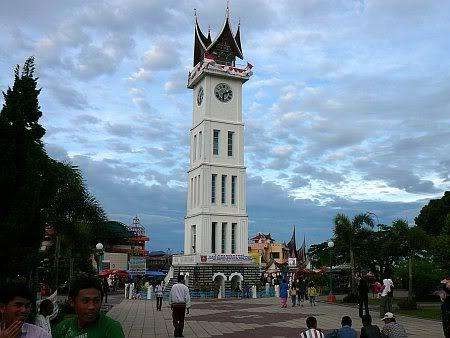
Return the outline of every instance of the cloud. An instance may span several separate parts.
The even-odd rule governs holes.
[[[137,81],[141,81],[148,82],[152,80],[153,76],[152,77],[152,72],[141,67],[135,72],[131,74],[128,78],[129,81],[133,82]]]
[[[100,119],[94,116],[87,114],[81,114],[74,118],[74,123],[78,125],[85,125],[83,124],[94,125],[98,124],[102,121]]]
[[[252,232],[271,231],[281,240],[289,240],[292,224],[297,224],[312,242],[330,237],[332,218],[337,211],[351,214],[372,210],[385,222],[407,214],[412,217],[427,200],[450,188],[450,133],[450,80],[448,4],[396,0],[388,2],[342,1],[242,1],[231,4],[232,29],[236,29],[240,17],[243,49],[246,60],[254,65],[254,76],[244,85],[242,103],[245,128],[245,163],[248,174],[248,209]],[[88,183],[110,214],[127,222],[138,213],[151,232],[151,248],[172,246],[165,229],[173,229],[174,246],[181,248],[189,151],[189,130],[192,126],[191,93],[185,88],[187,72],[192,65],[193,41],[192,9],[196,8],[203,31],[210,27],[214,39],[223,24],[226,4],[221,0],[155,1],[133,0],[98,2],[84,2],[68,0],[63,2],[18,0],[10,11],[11,3],[0,2],[0,73],[2,88],[11,83],[12,66],[36,54],[39,83],[43,88],[40,103],[45,115],[41,121],[47,130],[45,138],[49,153],[61,158],[69,158],[82,166],[89,178]]]
[[[144,67],[149,71],[155,71],[170,70],[175,68],[179,66],[180,62],[180,56],[178,50],[179,44],[174,41],[164,39],[156,42],[153,47],[144,54],[143,61]]]
[[[62,105],[66,107],[76,109],[83,110],[91,106],[88,104],[86,95],[79,92],[75,89],[63,84],[59,83],[55,83],[49,86],[49,90],[50,90],[54,98]]]
[[[124,137],[129,137],[133,136],[133,126],[129,124],[117,123],[107,123],[105,126],[106,131],[111,134],[115,136]]]

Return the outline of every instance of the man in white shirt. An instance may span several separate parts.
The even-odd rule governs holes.
[[[169,296],[169,303],[171,307],[172,311],[172,315],[174,328],[174,337],[183,337],[184,320],[186,311],[189,313],[190,303],[190,296],[188,287],[184,283],[184,276],[179,274],[177,283],[172,286]]]
[[[383,317],[385,313],[390,312],[392,312],[392,298],[394,285],[391,279],[387,278],[383,280],[383,286],[382,291],[380,294],[380,317]]]
[[[325,337],[323,333],[321,331],[317,330],[317,320],[315,317],[311,316],[306,319],[306,324],[308,329],[300,333],[300,337],[303,338],[323,338]]]
[[[31,304],[32,294],[27,286],[20,284],[12,284],[0,289],[0,337],[44,338],[51,338],[51,335],[38,326],[24,322],[28,319],[31,309]]]

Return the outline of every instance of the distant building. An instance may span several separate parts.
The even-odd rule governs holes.
[[[126,228],[132,233],[132,236],[119,244],[113,245],[107,248],[108,252],[119,253],[125,253],[129,256],[133,256],[148,257],[148,250],[145,249],[146,244],[149,240],[149,238],[146,234],[145,228],[141,225],[140,220],[137,215],[132,219],[132,224]]]
[[[254,257],[260,257],[260,263],[263,268],[269,265],[274,261],[279,264],[287,263],[288,259],[289,253],[288,247],[283,243],[275,242],[270,233],[268,234],[259,233],[250,239],[248,248],[250,256]]]
[[[149,253],[146,259],[147,268],[148,270],[161,271],[167,272],[169,270],[172,263],[172,254],[167,252],[161,251],[154,251]]]

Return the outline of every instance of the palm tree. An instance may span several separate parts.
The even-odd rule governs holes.
[[[374,223],[371,214],[368,213],[356,215],[351,221],[347,215],[338,213],[335,217],[334,222],[335,227],[334,232],[335,242],[340,242],[348,249],[350,260],[351,275],[350,288],[350,294],[353,295],[356,293],[355,282],[355,263],[354,252],[356,241],[355,241],[358,236],[362,231],[367,230],[366,226],[370,229],[374,227]]]

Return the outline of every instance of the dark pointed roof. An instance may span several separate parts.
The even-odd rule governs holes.
[[[296,244],[295,225],[293,228],[293,233],[290,241],[288,242],[287,246],[289,250],[289,258],[297,258],[297,251]]]
[[[195,32],[194,53],[194,57],[193,64],[194,66],[203,59],[206,48],[211,44],[211,39],[209,31],[208,33],[208,37],[205,36],[201,30],[197,18],[197,16],[195,16]]]
[[[195,26],[194,57],[193,64],[194,66],[201,61],[202,61],[206,54],[218,62],[233,65],[236,57],[243,58],[240,35],[240,23],[235,36],[233,33],[231,27],[229,15],[229,10],[227,10],[227,14],[221,31],[213,42],[209,30],[208,31],[208,36],[204,35],[200,27],[196,13],[195,16]]]
[[[235,36],[235,40],[238,46],[242,53],[242,50],[240,38],[240,22],[239,22],[237,31]]]
[[[214,51],[222,44],[231,48],[231,52],[233,55],[233,57],[238,57],[243,59],[243,55],[240,44],[240,32],[239,35],[239,45],[237,42],[232,32],[229,16],[227,15],[223,26],[221,31],[215,40],[211,44],[206,51],[214,55]]]

